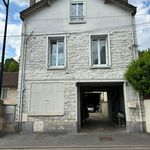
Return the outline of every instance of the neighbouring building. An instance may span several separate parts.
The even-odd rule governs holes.
[[[17,94],[18,78],[18,72],[4,72],[3,75],[2,89],[1,98],[4,102],[3,101],[3,105],[0,106],[0,131],[11,132],[15,132],[16,125],[15,120],[16,107],[17,101],[16,103]]]
[[[18,72],[5,72],[4,71],[3,76],[2,90],[1,99],[5,100],[4,101],[4,104],[8,104],[12,105],[11,104],[15,105],[16,103],[17,94],[18,78]]]
[[[135,22],[136,7],[129,4],[127,0],[42,0],[40,1],[30,0],[30,7],[21,12],[21,19],[23,20],[22,33],[22,43],[20,65],[17,105],[17,114],[16,118],[17,124],[19,130],[25,132],[77,132],[81,130],[82,121],[87,117],[85,97],[93,95],[93,102],[97,95],[87,93],[95,93],[98,91],[107,92],[107,105],[105,105],[103,101],[103,108],[108,105],[108,113],[110,121],[117,117],[119,111],[125,115],[127,132],[143,132],[143,124],[141,108],[138,93],[134,91],[128,82],[124,78],[124,74],[129,63],[133,60],[138,57]]]

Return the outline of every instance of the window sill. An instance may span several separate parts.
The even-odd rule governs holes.
[[[47,67],[47,70],[65,70],[67,68],[64,66],[62,67]]]
[[[68,23],[73,24],[85,24],[87,22],[85,20],[81,21],[82,20],[74,20],[76,21],[71,21]]]
[[[94,69],[110,69],[111,66],[92,66],[89,68]]]

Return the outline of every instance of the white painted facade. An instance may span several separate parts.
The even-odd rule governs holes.
[[[128,122],[127,129],[129,132],[133,130],[142,131],[142,121],[140,111],[140,105],[138,100],[138,96],[129,85],[127,85],[124,77],[124,73],[128,64],[138,55],[132,45],[136,45],[136,37],[135,30],[133,25],[134,21],[134,16],[132,16],[130,11],[114,3],[109,3],[105,4],[103,0],[83,0],[84,6],[85,20],[79,23],[70,22],[70,4],[71,0],[56,0],[52,2],[51,6],[44,6],[36,11],[33,12],[24,19],[22,32],[27,36],[22,39],[21,60],[18,100],[17,117],[17,122],[21,122],[23,114],[28,117],[20,124],[25,131],[30,131],[49,132],[58,130],[63,131],[65,130],[70,131],[77,131],[78,121],[78,98],[79,90],[77,87],[77,83],[85,82],[110,83],[124,82],[124,94],[126,114],[127,122]],[[62,91],[61,95],[63,100],[60,109],[64,108],[64,113],[60,115],[59,114],[53,115],[48,113],[42,115],[38,114],[30,114],[30,107],[32,104],[36,107],[31,101],[36,97],[37,101],[37,105],[41,103],[41,98],[48,94],[43,94],[48,83],[50,88],[54,82],[56,87],[59,82],[63,86],[64,92]],[[91,36],[95,36],[99,35],[108,37],[108,52],[109,66],[96,68],[91,66]],[[65,40],[65,64],[64,68],[48,68],[48,38],[56,37],[60,37],[63,36]],[[38,92],[36,91],[32,92],[32,84],[43,84],[43,91],[41,91],[40,97],[37,97]],[[135,114],[134,113],[131,119],[131,113],[133,112],[133,108],[128,107],[129,101],[136,101],[137,106],[134,110]],[[49,100],[52,94],[57,95],[57,88],[49,94],[48,98]],[[43,103],[49,103],[45,97]],[[43,113],[46,108],[43,108]],[[58,100],[57,105],[60,104]],[[45,83],[45,87],[43,83]]]
[[[132,19],[131,12],[127,12],[126,9],[121,9],[123,8],[119,6],[119,7],[114,4],[104,4],[104,0],[84,0],[85,10],[85,22],[82,24],[71,24],[70,19],[70,4],[71,0],[55,0],[57,1],[53,1],[51,6],[40,10],[38,13],[33,13],[27,18],[26,33],[30,33],[33,32],[33,34],[49,34],[47,35],[64,33],[81,32],[86,32],[93,31],[97,30],[102,33],[111,33],[113,29],[115,30],[127,28],[132,26]]]

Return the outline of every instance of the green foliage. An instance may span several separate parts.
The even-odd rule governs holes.
[[[139,51],[139,56],[149,51],[150,51],[150,48],[146,49],[148,50],[141,50],[143,51],[139,50],[138,53]]]
[[[9,58],[5,60],[4,69],[5,72],[18,72],[19,70],[19,64],[16,60],[12,58]]]
[[[148,51],[145,51],[140,54],[138,59],[133,61],[128,67],[128,68],[125,74],[125,78],[130,82],[134,89],[136,89],[139,93],[144,95],[145,96],[150,95],[150,50],[146,50]]]

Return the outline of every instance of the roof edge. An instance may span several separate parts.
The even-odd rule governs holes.
[[[51,4],[51,0],[42,0],[36,3],[24,10],[20,12],[20,17],[23,21],[27,15],[39,8],[45,5],[50,6]]]
[[[134,16],[135,15],[137,11],[136,12],[136,7],[130,4],[129,3],[122,0],[104,0],[104,4],[105,3],[113,2],[116,3],[121,6],[126,8],[132,12],[130,13]]]

